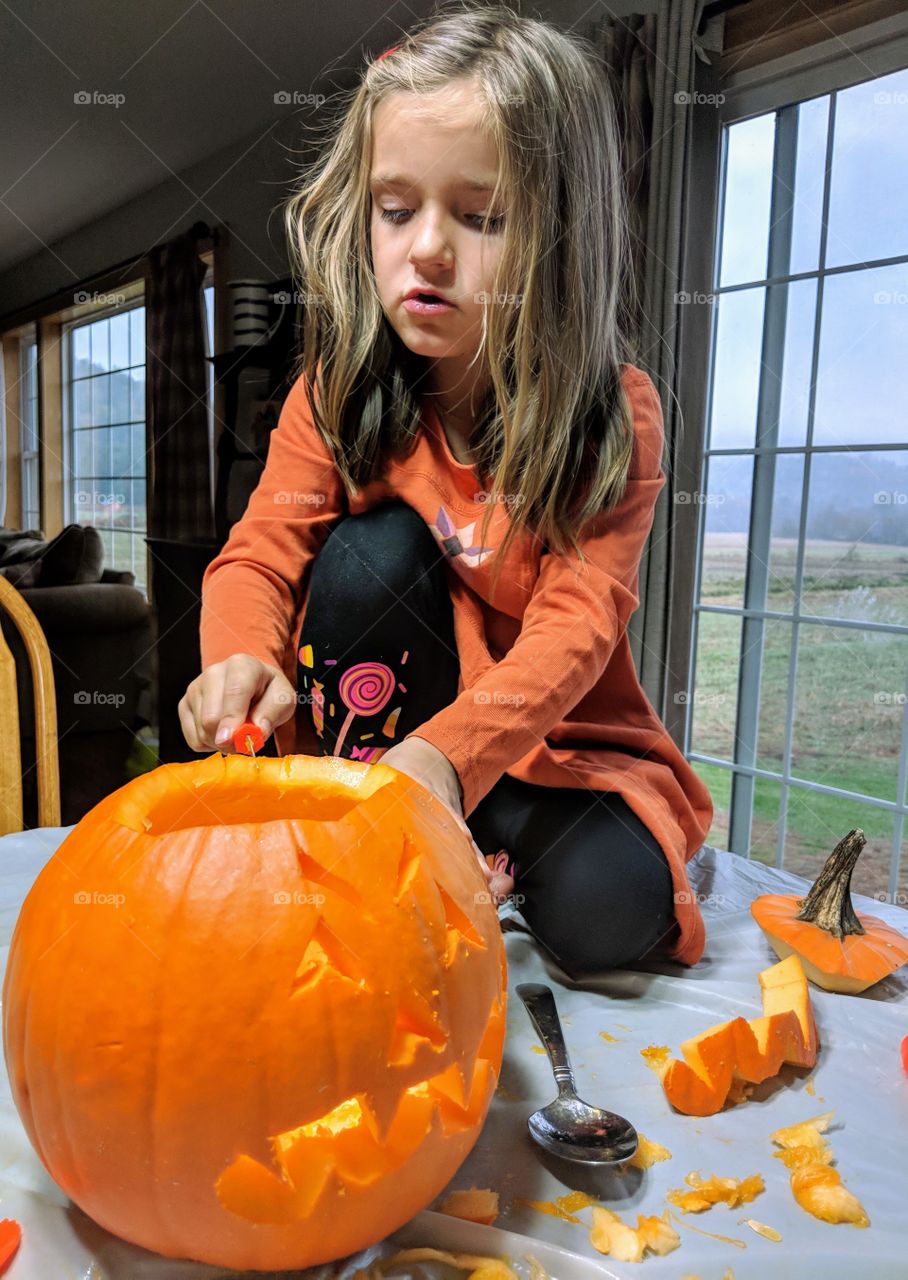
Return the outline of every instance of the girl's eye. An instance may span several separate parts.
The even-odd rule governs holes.
[[[400,225],[409,214],[410,210],[382,209],[380,215],[381,219],[394,225]],[[504,215],[489,217],[488,231],[492,233],[499,231],[504,221]],[[467,214],[466,217],[476,229],[481,229],[486,216],[482,214]]]

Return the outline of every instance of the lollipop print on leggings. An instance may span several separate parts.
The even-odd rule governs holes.
[[[375,715],[383,709],[392,695],[395,685],[395,676],[388,666],[380,662],[371,661],[356,664],[347,670],[340,679],[338,687],[340,696],[348,712],[342,726],[333,753],[337,757],[340,753],[349,727],[356,715]]]

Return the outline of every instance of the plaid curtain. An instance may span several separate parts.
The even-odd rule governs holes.
[[[152,462],[149,536],[192,542],[214,538],[207,397],[208,374],[206,362],[202,286],[206,266],[197,254],[197,240],[192,231],[150,251],[150,276],[146,293],[148,341],[147,354],[150,399]]]

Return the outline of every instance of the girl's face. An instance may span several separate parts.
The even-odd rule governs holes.
[[[471,80],[461,79],[432,94],[394,93],[380,103],[373,117],[370,236],[374,273],[381,303],[393,329],[412,352],[432,358],[473,357],[479,344],[484,293],[491,297],[495,272],[504,245],[503,208],[489,208],[499,164],[493,142],[480,131],[475,87]],[[434,292],[452,304],[428,315],[405,305],[406,294],[415,289]],[[484,233],[481,215],[488,213],[500,218]]]

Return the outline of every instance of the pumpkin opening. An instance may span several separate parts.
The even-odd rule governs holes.
[[[169,785],[148,786],[139,815],[134,793],[123,795],[122,803],[112,811],[113,820],[152,836],[168,835],[190,828],[249,824],[251,812],[260,823],[298,819],[340,823],[352,809],[390,783],[394,775],[389,768],[373,768],[352,786],[349,774],[331,770],[329,757],[326,772],[320,778],[308,773],[292,775],[283,767],[284,759],[227,757],[226,766],[209,775],[199,774],[185,788]],[[234,763],[240,759],[245,766],[241,778]],[[157,782],[156,773],[144,776]],[[218,763],[226,758],[217,756]]]

